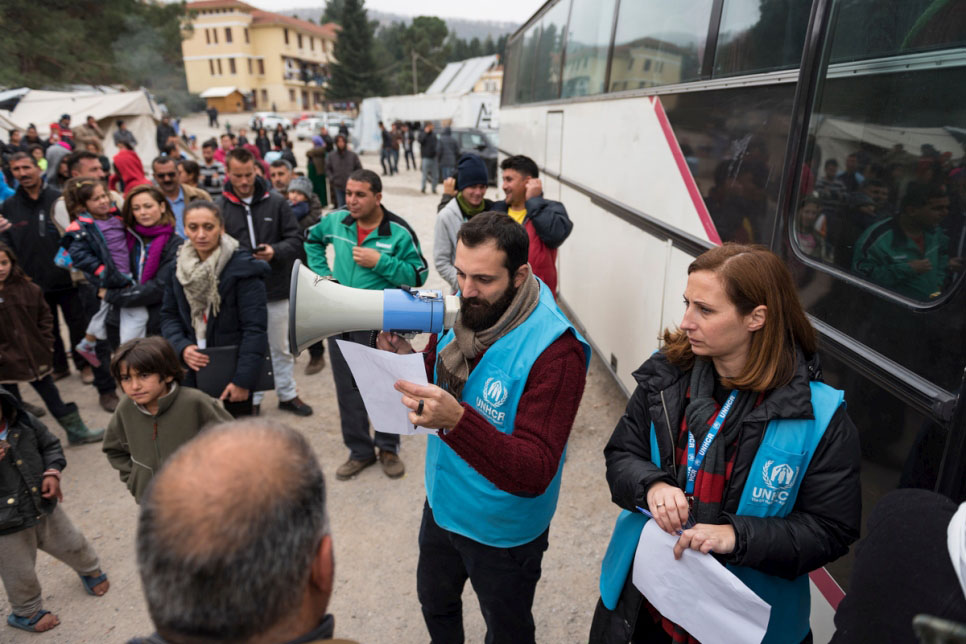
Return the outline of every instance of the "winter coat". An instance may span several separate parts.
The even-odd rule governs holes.
[[[859,474],[860,451],[857,432],[843,404],[835,413],[813,455],[791,512],[786,518],[741,516],[735,514],[754,460],[770,420],[782,418],[813,418],[809,381],[822,379],[817,356],[807,359],[799,355],[799,361],[791,382],[767,393],[762,403],[742,417],[733,469],[723,494],[721,522],[733,525],[736,541],[733,553],[718,558],[728,563],[753,568],[770,575],[790,580],[821,567],[847,553],[849,547],[859,536],[861,509]],[[655,353],[633,375],[638,384],[604,451],[612,501],[630,511],[646,506],[646,491],[651,484],[660,481],[676,486],[676,440],[686,404],[691,375],[668,363],[663,353]],[[627,583],[615,611],[597,611],[590,640],[594,642],[629,642],[643,598],[633,585]],[[650,427],[653,422],[662,466],[658,468],[651,462]]]
[[[123,288],[132,285],[132,280],[116,268],[104,237],[94,220],[88,213],[82,213],[69,225],[61,243],[63,247],[67,248],[74,268],[82,272],[90,284],[103,288]],[[120,216],[112,214],[120,220]]]
[[[156,129],[156,141],[159,151],[163,151],[170,137],[177,136],[173,126],[169,124],[159,123]]]
[[[11,228],[0,234],[0,240],[10,246],[16,254],[21,268],[46,292],[72,288],[73,283],[69,271],[55,265],[53,260],[61,246],[61,233],[53,221],[52,210],[61,195],[57,190],[44,186],[36,200],[30,198],[21,185],[12,196],[0,205],[0,213],[13,224]]]
[[[218,289],[221,299],[220,309],[217,315],[209,318],[206,331],[207,347],[239,346],[238,360],[231,382],[242,388],[251,389],[256,383],[268,350],[267,327],[267,301],[264,281],[270,272],[269,265],[252,257],[249,251],[238,248],[218,278]],[[172,263],[168,268],[165,278],[166,289],[161,311],[161,328],[163,337],[171,343],[180,358],[186,347],[197,344],[189,307],[183,288],[175,274],[176,264]],[[185,385],[194,386],[194,372],[189,370]]]
[[[421,158],[436,158],[438,153],[438,140],[435,132],[427,132],[423,131],[419,134],[418,139],[420,146],[420,154]]]
[[[553,293],[557,293],[557,278],[556,261],[557,249],[569,235],[574,227],[563,204],[557,201],[548,200],[539,195],[526,201],[526,215],[523,223],[529,238],[528,260],[536,276],[543,280]],[[493,204],[492,211],[508,213],[509,205],[506,201],[498,201]]]
[[[11,444],[5,456],[0,462],[0,535],[12,534],[33,526],[44,516],[52,512],[56,505],[56,498],[47,499],[41,498],[43,473],[50,469],[61,471],[67,466],[60,440],[48,430],[45,425],[24,410],[15,397],[0,387],[0,405],[8,425],[7,441]]]
[[[428,273],[428,266],[422,254],[416,234],[405,220],[383,207],[384,216],[378,227],[369,234],[360,246],[376,250],[380,253],[380,259],[373,268],[362,267],[352,259],[352,248],[357,245],[358,223],[345,209],[330,213],[308,232],[305,244],[308,267],[320,276],[334,276],[341,284],[355,288],[375,290],[405,286],[418,287],[425,283]],[[335,247],[335,258],[331,268],[326,258],[326,247],[329,243]]]
[[[125,194],[130,191],[133,187],[140,185],[151,185],[151,183],[146,177],[144,173],[143,164],[137,153],[131,150],[122,149],[117,152],[113,159],[114,166],[117,170],[117,174],[111,176],[109,183],[109,187],[113,190],[118,187],[118,179],[123,185],[123,190]]]
[[[349,177],[355,170],[363,169],[357,154],[349,150],[340,151],[337,149],[327,155],[325,159],[325,173],[335,189],[344,191]]]
[[[301,256],[302,238],[298,223],[286,199],[271,189],[271,185],[265,178],[257,177],[251,205],[251,213],[254,226],[255,245],[266,244],[274,248],[274,255],[269,263],[272,271],[265,283],[268,301],[288,300],[292,263]],[[225,232],[237,240],[241,247],[250,251],[254,250],[248,225],[247,207],[241,199],[235,195],[231,182],[225,184],[223,193],[216,201],[223,214],[225,225]]]
[[[232,417],[224,408],[221,402],[196,389],[172,383],[172,391],[160,398],[157,415],[151,415],[126,395],[122,397],[108,425],[101,448],[138,504],[148,485],[161,466],[179,447],[193,438],[205,426],[211,423],[230,421]]]
[[[28,279],[12,280],[8,278],[0,292],[0,375],[0,382],[15,383],[39,380],[52,371],[53,347],[53,317],[40,287]]]
[[[160,264],[154,278],[142,284],[140,276],[147,254],[147,250],[142,239],[133,232],[135,244],[130,253],[133,276],[136,284],[121,288],[108,288],[103,299],[114,307],[112,313],[120,308],[147,307],[149,316],[146,331],[147,335],[157,335],[161,334],[160,313],[166,287],[166,280],[170,274],[167,268],[176,262],[178,252],[184,240],[173,233],[163,247]],[[113,314],[109,318],[109,325],[113,323]]]
[[[460,145],[452,135],[450,128],[445,128],[438,142],[438,151],[437,156],[440,168],[450,168],[455,169],[460,155]]]
[[[59,166],[64,157],[70,154],[70,150],[57,143],[46,148],[45,155],[48,164],[44,179],[49,186],[58,190],[62,190],[61,179],[58,173]]]
[[[133,149],[137,147],[137,140],[131,131],[126,129],[125,130],[117,129],[113,135],[114,144],[125,143]]]
[[[463,224],[470,219],[463,210],[457,198],[451,198],[438,212],[435,227],[433,253],[435,266],[439,274],[452,288],[454,292],[459,290],[456,271],[453,265],[459,230]],[[490,200],[484,199],[484,211],[492,210],[493,204]]]

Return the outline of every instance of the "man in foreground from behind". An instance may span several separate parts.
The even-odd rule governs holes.
[[[461,596],[467,577],[473,585],[487,626],[487,643],[529,644],[536,640],[531,608],[560,488],[564,452],[584,388],[590,349],[557,306],[549,288],[534,276],[527,262],[528,238],[524,229],[503,213],[487,212],[475,216],[460,228],[455,263],[461,294],[460,314],[453,329],[429,343],[425,356],[428,377],[437,384],[421,385],[399,381],[396,386],[414,424],[440,430],[428,439],[425,466],[426,501],[419,536],[417,592],[432,642],[464,642]],[[381,333],[377,347],[403,354],[413,352],[409,342],[394,334]]]
[[[288,427],[255,420],[214,425],[177,451],[159,472],[142,504],[137,537],[137,557],[145,598],[157,632],[148,638],[131,640],[129,644],[272,643],[349,642],[332,639],[335,619],[325,612],[333,589],[334,570],[333,547],[326,510],[324,477],[312,449],[302,435]]]

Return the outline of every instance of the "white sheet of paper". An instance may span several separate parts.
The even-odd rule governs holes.
[[[739,644],[760,643],[766,633],[771,607],[752,591],[739,579],[710,555],[687,549],[680,560],[674,560],[673,548],[678,538],[662,531],[655,520],[646,523],[641,535],[634,560],[632,578],[633,583],[662,615],[679,625],[704,644]]]
[[[413,426],[408,417],[409,410],[401,401],[402,395],[393,386],[398,379],[423,385],[428,384],[423,357],[420,353],[401,355],[342,340],[336,340],[357,384],[373,427],[380,432],[399,434],[433,434],[436,430]]]

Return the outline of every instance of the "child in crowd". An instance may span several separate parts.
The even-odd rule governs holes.
[[[0,242],[0,382],[23,407],[17,383],[28,381],[44,402],[47,408],[66,432],[71,446],[99,441],[105,432],[90,430],[81,418],[76,404],[63,401],[51,375],[53,370],[54,319],[44,297],[42,289],[29,278],[18,265],[16,256],[8,246]]]
[[[800,249],[808,255],[827,262],[832,261],[831,249],[827,241],[827,223],[825,215],[821,213],[821,202],[816,196],[809,196],[804,199],[801,204],[795,220],[795,238]]]
[[[38,144],[31,144],[28,149],[30,154],[36,161],[39,168],[45,173],[48,167],[48,163],[45,154],[44,148]]]
[[[98,297],[102,299],[99,310],[91,318],[84,337],[74,350],[96,368],[101,363],[95,352],[96,341],[107,339],[106,322],[111,305],[103,298],[107,288],[123,288],[133,284],[128,247],[129,234],[111,199],[105,183],[95,180],[85,180],[72,185],[75,203],[84,204],[85,210],[67,228],[62,245],[69,245],[68,250],[74,268],[83,272],[89,283],[98,287]],[[126,327],[138,324],[138,316],[125,314],[122,308],[120,322],[122,336]]]
[[[184,374],[181,364],[170,344],[162,337],[153,336],[132,340],[120,345],[111,363],[112,374],[126,395],[119,403],[109,424],[102,449],[138,503],[152,478],[167,458],[179,447],[190,440],[207,424],[229,421],[233,418],[223,407],[221,402],[194,388],[179,386]]]
[[[0,498],[4,499],[0,507],[0,575],[12,612],[7,619],[7,625],[30,632],[45,632],[60,624],[57,616],[43,609],[42,590],[35,569],[37,549],[42,550],[73,568],[79,575],[87,593],[96,596],[104,595],[110,589],[107,575],[102,573],[97,555],[82,533],[78,531],[57,503],[63,496],[60,486],[61,473],[66,463],[60,441],[38,420],[25,412],[12,394],[0,388]]]
[[[304,177],[295,177],[290,181],[287,192],[287,197],[292,210],[300,224],[301,230],[305,229],[301,222],[310,214],[310,204],[312,192],[312,185],[310,180]]]
[[[120,316],[120,343],[160,331],[159,313],[163,298],[165,268],[176,261],[178,250],[183,240],[175,234],[175,222],[174,215],[162,193],[155,186],[141,185],[132,189],[125,200],[122,212],[123,220],[128,230],[127,245],[130,252],[130,262],[133,278],[137,284],[121,289],[106,289],[103,301],[118,308]]]

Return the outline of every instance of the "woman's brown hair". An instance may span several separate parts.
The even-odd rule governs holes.
[[[167,200],[157,187],[151,185],[143,184],[135,187],[125,196],[124,204],[122,210],[123,221],[128,228],[133,229],[137,222],[133,214],[133,203],[134,197],[144,193],[149,193],[162,210],[162,215],[158,225],[175,225],[175,218]]]
[[[767,308],[765,326],[752,333],[747,360],[740,374],[733,378],[721,380],[724,386],[755,391],[766,391],[787,384],[793,376],[797,360],[795,347],[799,347],[808,355],[814,354],[817,348],[816,335],[801,306],[790,273],[782,261],[764,246],[728,243],[707,251],[694,260],[688,267],[688,275],[697,271],[710,271],[716,274],[722,282],[729,300],[735,305],[739,314],[745,317],[761,304]],[[671,364],[688,371],[693,365],[695,357],[685,331],[665,329],[662,350]]]
[[[18,260],[14,252],[7,244],[0,242],[0,253],[6,254],[11,263],[11,269],[6,281],[9,283],[17,283],[30,280],[19,265]]]

